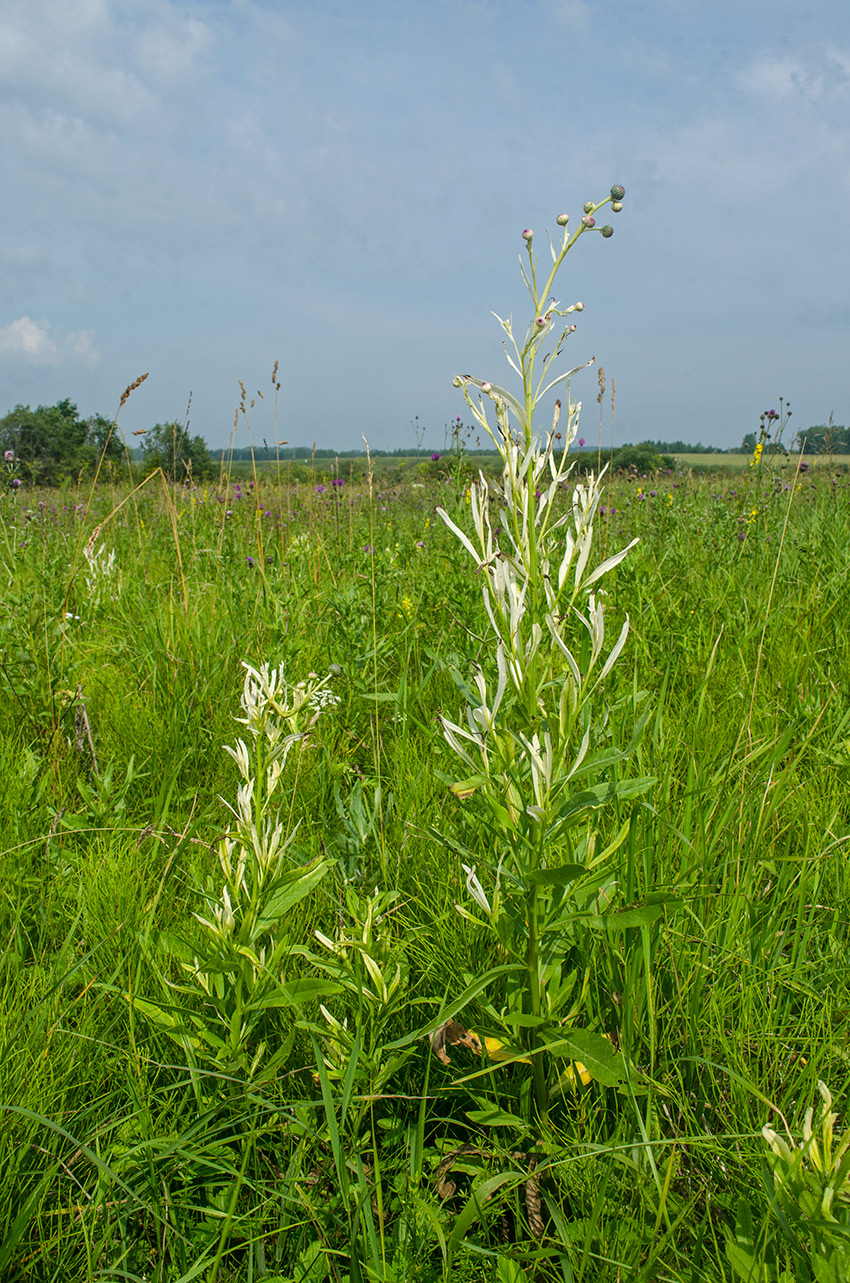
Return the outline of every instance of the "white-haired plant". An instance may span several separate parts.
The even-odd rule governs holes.
[[[488,622],[491,659],[475,672],[463,722],[440,718],[445,739],[464,767],[464,778],[452,783],[453,792],[476,808],[488,834],[489,856],[464,865],[471,904],[458,907],[465,917],[495,933],[502,963],[470,986],[466,996],[490,990],[485,1016],[506,1041],[499,1059],[531,1061],[531,1087],[525,1109],[528,1120],[546,1115],[554,1092],[576,1081],[569,1061],[580,1060],[594,1077],[612,1084],[624,1067],[600,1032],[573,1028],[581,1008],[583,984],[564,962],[579,920],[599,917],[598,889],[613,880],[612,850],[597,852],[593,813],[610,801],[633,798],[652,785],[649,779],[618,780],[616,768],[630,750],[593,752],[594,724],[602,716],[601,689],[627,642],[628,617],[611,646],[606,641],[603,581],[637,541],[601,560],[593,528],[601,500],[600,475],[575,483],[565,505],[572,470],[567,453],[577,434],[580,403],[570,401],[570,380],[583,366],[558,374],[553,367],[574,327],[571,315],[584,309],[581,302],[562,307],[551,291],[569,249],[595,225],[595,213],[610,201],[615,212],[622,208],[623,188],[614,186],[605,201],[586,204],[579,228],[570,236],[567,215],[557,217],[564,236],[559,249],[550,241],[552,266],[541,289],[531,230],[523,231],[528,262],[520,267],[532,302],[532,319],[521,341],[514,336],[511,320],[500,318],[507,360],[521,382],[516,394],[492,382],[466,375],[453,380],[501,456],[501,478],[494,482],[481,473],[468,492],[472,530],[464,531],[442,508],[437,511],[475,563]],[[541,433],[534,420],[541,399],[561,385],[564,399],[556,401],[551,429]],[[599,228],[606,240],[614,229]]]
[[[289,684],[282,668],[246,665],[241,701],[246,735],[226,750],[238,765],[240,777],[231,825],[217,847],[218,876],[210,879],[203,908],[194,914],[199,929],[189,959],[182,962],[185,981],[177,985],[162,976],[168,1000],[155,1002],[132,995],[132,1005],[159,1026],[183,1051],[199,1100],[215,1094],[215,1083],[238,1093],[270,1083],[291,1048],[294,1024],[285,1032],[276,1017],[281,1010],[300,1012],[305,1004],[339,991],[335,982],[309,977],[286,978],[287,962],[295,956],[310,960],[308,952],[291,931],[287,921],[295,905],[312,893],[331,866],[325,859],[299,862],[291,851],[297,830],[286,822],[289,806],[282,787],[289,755],[302,750],[319,715],[338,698],[329,690],[329,677]]]

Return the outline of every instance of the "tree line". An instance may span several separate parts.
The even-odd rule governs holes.
[[[54,485],[92,475],[99,469],[106,478],[129,456],[149,471],[159,467],[170,480],[204,480],[216,474],[221,459],[266,461],[270,460],[345,459],[363,457],[366,451],[286,446],[244,447],[211,451],[202,435],[191,435],[187,426],[175,421],[158,424],[141,434],[140,444],[130,451],[112,421],[99,414],[83,418],[72,400],[65,398],[50,406],[17,406],[0,420],[0,446],[7,461],[13,458],[17,477],[34,485]],[[710,446],[676,441],[649,441],[619,447],[614,453],[617,467],[654,467],[666,465],[675,454],[752,453],[757,444],[756,433],[747,433],[739,449],[726,452]],[[799,435],[800,448],[807,454],[850,453],[850,428],[830,423],[811,427]],[[373,457],[433,457],[430,449],[372,450]],[[784,447],[768,442],[765,450]]]
[[[34,485],[55,485],[93,475],[99,469],[104,478],[111,476],[116,467],[126,462],[129,451],[114,422],[99,414],[84,418],[70,399],[66,398],[51,406],[30,407],[19,404],[0,420],[0,447],[7,461],[14,460],[15,472],[22,480]],[[217,472],[217,465],[204,439],[198,435],[192,436],[186,427],[176,421],[157,425],[145,432],[139,450],[143,466],[149,471],[159,467],[171,480],[204,479]]]

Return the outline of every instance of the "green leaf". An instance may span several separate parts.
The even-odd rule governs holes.
[[[455,794],[461,800],[471,795],[476,789],[489,783],[489,776],[478,774],[467,779],[455,782],[450,785],[451,792]]]
[[[574,824],[581,814],[589,810],[597,809],[615,800],[630,800],[650,790],[656,784],[656,777],[636,777],[623,781],[610,781],[597,784],[567,798],[556,813],[556,817],[560,822],[568,821]]]
[[[489,1178],[473,1189],[469,1199],[457,1218],[448,1239],[448,1249],[451,1253],[463,1242],[469,1230],[476,1220],[480,1218],[486,1204],[498,1189],[509,1183],[519,1184],[527,1180],[527,1173],[516,1171],[509,1171]]]
[[[386,1050],[396,1050],[433,1033],[447,1020],[451,1019],[471,1001],[484,991],[493,980],[500,976],[511,973],[524,972],[524,967],[520,964],[505,964],[493,968],[478,978],[463,991],[460,996],[441,1009],[434,1019],[421,1028],[394,1041],[384,1044]]]
[[[340,993],[343,987],[335,982],[307,977],[295,980],[281,986],[273,992],[255,1001],[246,1003],[243,1011],[247,1012],[294,1007],[301,1007],[320,998]]]
[[[608,914],[591,916],[588,920],[591,926],[611,930],[617,930],[650,925],[663,915],[667,908],[679,908],[683,902],[679,896],[672,894],[659,897],[651,896],[645,904],[634,906]]]
[[[580,877],[587,871],[584,865],[576,864],[567,864],[551,869],[537,870],[530,875],[529,882],[532,886],[550,886],[554,885],[567,886]]]
[[[497,1283],[526,1283],[527,1277],[521,1268],[513,1261],[507,1257],[501,1256],[498,1259],[497,1270]]]
[[[466,1116],[474,1123],[485,1126],[503,1126],[510,1127],[521,1133],[527,1131],[527,1124],[521,1117],[505,1111],[499,1110],[494,1106],[487,1109],[466,1111]]]
[[[331,866],[328,861],[320,861],[299,869],[288,875],[284,883],[272,891],[262,914],[258,917],[257,932],[265,931],[274,925],[298,903],[311,893],[329,870]]]
[[[613,1050],[610,1042],[600,1034],[588,1030],[574,1029],[566,1032],[555,1041],[547,1044],[546,1049],[551,1055],[568,1058],[582,1063],[593,1078],[606,1086],[615,1086],[624,1081],[627,1076],[624,1058]]]

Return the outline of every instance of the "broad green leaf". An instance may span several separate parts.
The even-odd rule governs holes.
[[[529,882],[532,886],[551,886],[556,885],[567,886],[580,877],[587,871],[584,865],[571,863],[553,869],[537,870],[530,875]]]
[[[615,1086],[624,1081],[627,1076],[622,1056],[614,1052],[610,1042],[600,1034],[582,1029],[572,1029],[564,1032],[557,1040],[547,1044],[546,1049],[551,1055],[567,1058],[583,1064],[591,1077],[606,1086]]]
[[[466,1116],[474,1123],[485,1126],[503,1126],[510,1127],[520,1132],[525,1132],[528,1124],[519,1116],[497,1109],[495,1106],[489,1109],[473,1110],[466,1111]]]
[[[521,1268],[513,1261],[507,1257],[501,1256],[498,1259],[497,1270],[497,1283],[526,1283],[527,1277]]]
[[[331,867],[329,862],[321,861],[295,872],[292,881],[287,881],[272,892],[257,925],[259,931],[267,930],[275,924],[297,904],[313,891]]]
[[[282,985],[273,992],[245,1005],[244,1012],[248,1012],[291,1007],[301,1007],[320,998],[340,993],[343,987],[335,982],[306,977]]]

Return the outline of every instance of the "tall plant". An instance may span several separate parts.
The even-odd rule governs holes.
[[[467,534],[442,508],[438,511],[478,568],[493,661],[475,673],[463,723],[441,718],[444,738],[464,767],[465,776],[451,785],[459,798],[472,798],[493,839],[486,866],[464,865],[467,889],[482,917],[464,907],[462,913],[493,930],[506,961],[491,973],[489,1017],[508,1037],[499,1058],[531,1060],[532,1084],[526,1116],[546,1116],[554,1090],[576,1080],[569,1061],[580,1059],[595,1078],[615,1082],[622,1066],[600,1033],[572,1028],[581,1006],[581,985],[563,961],[578,920],[599,915],[595,893],[610,876],[610,850],[598,852],[591,814],[610,800],[637,796],[652,780],[618,781],[613,770],[629,751],[591,752],[603,684],[628,640],[628,618],[612,646],[607,646],[602,581],[636,542],[601,561],[595,556],[594,523],[601,499],[600,475],[576,483],[565,508],[562,498],[572,472],[567,453],[577,434],[580,403],[570,401],[570,380],[584,365],[557,375],[553,367],[575,327],[571,315],[584,309],[579,301],[563,308],[550,293],[568,252],[594,226],[597,211],[610,202],[615,212],[622,208],[623,187],[614,186],[605,201],[587,203],[578,229],[570,236],[565,213],[556,220],[564,235],[559,250],[550,242],[552,266],[541,288],[531,229],[523,231],[528,264],[519,263],[532,305],[532,318],[521,342],[514,335],[511,320],[499,318],[508,362],[521,381],[519,392],[467,375],[453,380],[502,457],[501,479],[493,483],[482,474],[469,491],[472,530]],[[541,434],[534,414],[545,395],[563,384],[566,404],[556,400],[551,429]],[[614,229],[599,228],[606,240]]]

